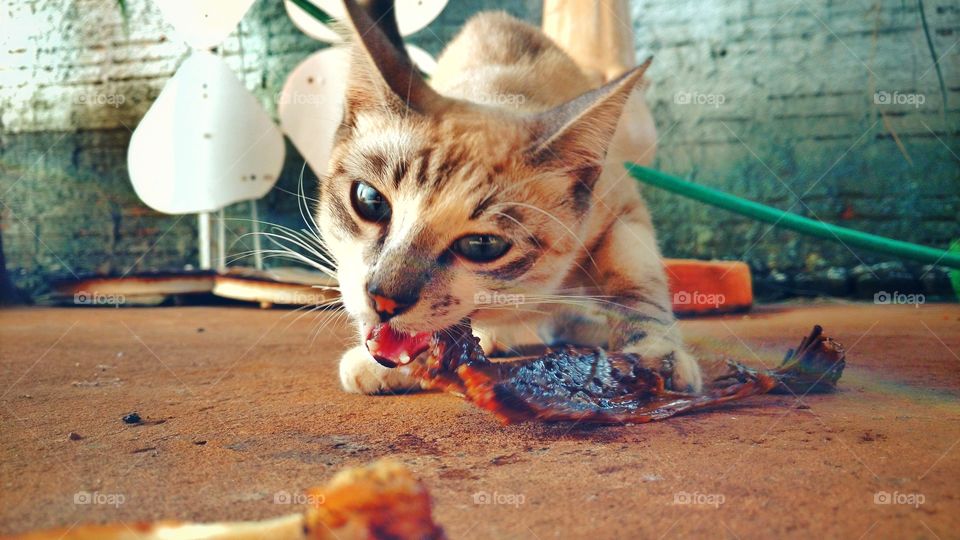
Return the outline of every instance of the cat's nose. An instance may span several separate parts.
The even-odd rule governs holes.
[[[406,311],[416,303],[418,299],[416,296],[407,296],[401,295],[389,296],[377,289],[367,291],[374,309],[380,318],[381,322],[386,322],[393,317],[397,316]]]

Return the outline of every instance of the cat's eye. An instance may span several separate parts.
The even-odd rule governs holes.
[[[367,183],[357,181],[353,185],[351,191],[351,202],[356,212],[365,220],[375,222],[385,222],[389,220],[391,213],[391,208],[389,203],[381,193]]]
[[[498,259],[508,251],[511,246],[508,242],[499,236],[487,234],[476,234],[462,237],[454,242],[452,248],[454,252],[469,260],[476,262],[489,262]]]

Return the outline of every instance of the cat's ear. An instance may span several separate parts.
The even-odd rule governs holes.
[[[396,20],[393,0],[346,0],[345,4],[349,18],[354,28],[354,45],[346,93],[344,123],[349,125],[357,112],[365,109],[378,110],[388,110],[399,113],[414,112],[424,114],[440,112],[446,108],[448,101],[431,88],[421,76],[406,53]]]
[[[598,168],[603,162],[627,100],[653,60],[651,56],[645,62],[612,81],[548,111],[537,114],[529,120],[534,140],[527,153],[531,162],[539,166],[553,166],[563,169],[582,169],[586,167]]]

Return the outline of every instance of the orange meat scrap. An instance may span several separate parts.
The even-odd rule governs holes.
[[[325,486],[308,490],[307,494],[313,505],[306,515],[307,528],[319,534],[310,538],[328,538],[323,533],[330,532],[332,538],[414,538],[426,540],[440,540],[446,538],[443,529],[432,520],[432,501],[426,486],[403,465],[393,460],[382,460],[367,466],[348,469],[340,472]]]
[[[367,540],[413,538],[425,540],[444,540],[444,530],[433,522],[430,497],[424,484],[400,463],[390,460],[382,460],[366,466],[340,471],[325,487],[307,490],[311,504],[305,511],[259,521],[196,523],[171,521],[72,526],[68,528],[39,531],[6,537],[0,536],[0,540],[168,540],[172,538],[183,540]]]

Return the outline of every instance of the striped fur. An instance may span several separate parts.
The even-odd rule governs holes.
[[[640,94],[634,92],[642,67],[597,90],[563,51],[536,29],[501,13],[474,16],[441,56],[432,83],[428,104],[413,104],[386,80],[405,65],[400,57],[392,67],[374,66],[361,46],[355,54],[346,97],[346,111],[319,197],[318,222],[337,266],[344,306],[357,321],[361,336],[378,321],[365,291],[371,282],[390,295],[419,294],[417,304],[390,322],[395,329],[409,332],[438,331],[470,316],[488,349],[507,349],[539,337],[548,344],[563,342],[608,346],[631,352],[642,352],[678,386],[700,389],[700,375],[695,360],[685,352],[671,312],[666,281],[649,214],[633,183],[622,173],[622,161],[652,161],[653,139],[620,123],[621,114],[645,110]],[[340,367],[344,388],[359,392],[389,391],[412,385],[400,372],[379,367],[361,346],[346,352]],[[451,244],[464,234],[498,234],[512,245],[502,258],[487,264],[471,263],[451,253]],[[355,181],[364,181],[380,191],[392,205],[392,218],[385,224],[362,221],[351,206],[350,189]]]

